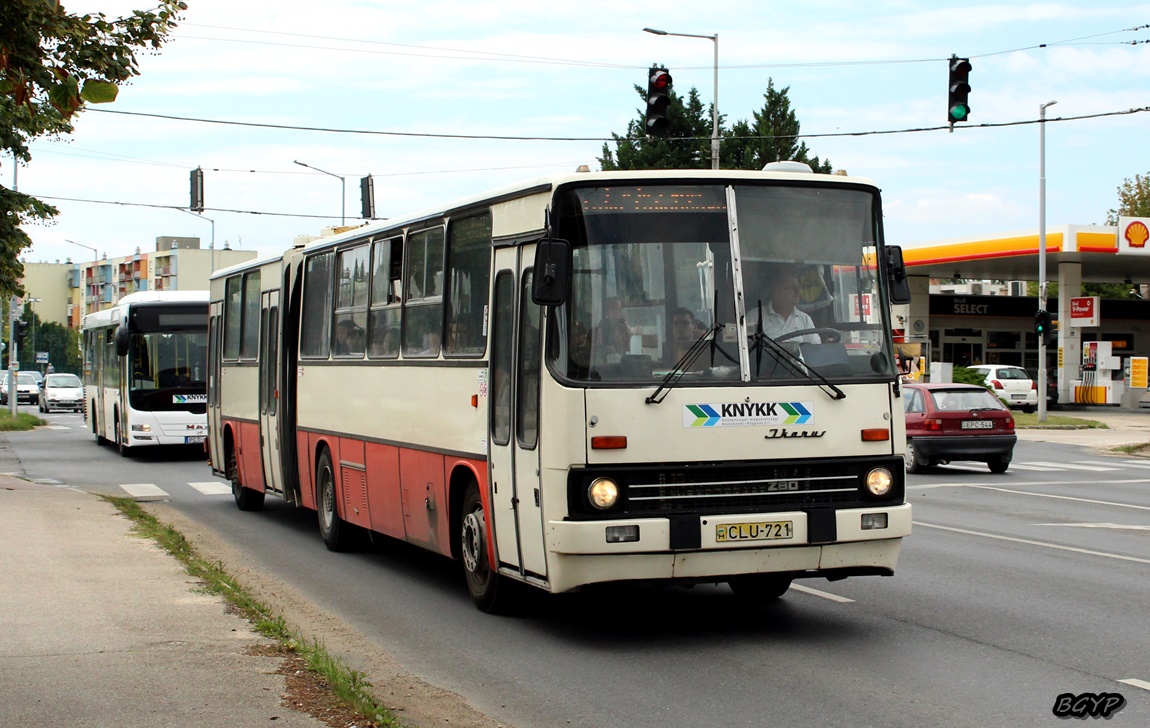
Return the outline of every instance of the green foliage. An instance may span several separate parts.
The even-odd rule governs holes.
[[[598,161],[604,171],[647,169],[711,169],[711,137],[713,126],[709,108],[704,107],[695,88],[690,89],[685,99],[671,90],[668,114],[668,133],[666,137],[647,137],[644,132],[646,89],[635,86],[644,106],[637,110],[637,118],[629,122],[625,136],[612,133],[613,142],[605,143]],[[725,129],[725,117],[719,117],[720,164],[723,169],[760,169],[769,162],[792,160],[809,163],[816,172],[832,172],[831,163],[810,155],[807,145],[798,141],[800,126],[787,95],[789,87],[777,91],[769,78],[762,109],[753,113],[751,121],[740,120]]]
[[[1133,299],[1138,298],[1131,294],[1131,286],[1121,283],[1082,283],[1080,296],[1098,296],[1103,299]],[[1048,298],[1058,298],[1058,282],[1047,282],[1047,292]],[[1027,296],[1038,297],[1038,285],[1036,281],[1029,281],[1027,285]]]
[[[19,347],[18,354],[19,368],[22,370],[35,369],[43,371],[45,367],[35,363],[35,352],[49,352],[49,361],[56,372],[82,374],[82,363],[80,349],[80,332],[55,322],[43,322],[30,304],[25,304],[21,318],[30,325],[23,345]],[[4,342],[11,340],[5,331]]]
[[[47,424],[45,421],[31,414],[23,412],[18,412],[15,418],[11,417],[10,405],[0,406],[0,431],[26,431],[34,429],[35,427]],[[7,372],[2,372],[0,376],[7,376]]]
[[[1119,201],[1118,208],[1107,211],[1107,225],[1117,225],[1119,217],[1150,217],[1150,172],[1144,176],[1136,174],[1133,179],[1126,179],[1117,189]]]
[[[955,366],[952,371],[952,382],[966,384],[974,384],[982,386],[986,386],[984,375],[978,372],[965,367]]]
[[[16,163],[27,163],[32,159],[27,144],[36,137],[61,135],[73,132],[72,119],[88,103],[106,103],[115,100],[120,85],[139,73],[136,58],[138,49],[158,50],[176,26],[180,11],[187,9],[184,0],[161,0],[153,11],[134,11],[129,16],[109,21],[104,14],[70,15],[54,0],[1,0],[0,5],[0,149]],[[18,283],[23,271],[18,254],[32,243],[22,228],[33,223],[45,223],[58,214],[57,208],[0,185],[0,296],[22,293]]]

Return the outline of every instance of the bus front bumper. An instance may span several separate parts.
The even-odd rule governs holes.
[[[697,517],[698,546],[672,550],[672,540],[682,541],[671,532],[684,529],[682,521],[674,525],[667,517],[609,521],[548,521],[548,557],[550,590],[557,593],[596,583],[659,580],[690,582],[722,581],[736,575],[776,572],[795,572],[800,576],[838,576],[856,573],[893,574],[903,538],[911,533],[911,505],[833,511],[833,532],[827,530],[829,513],[822,516],[822,522],[803,511]],[[768,540],[728,540],[731,535],[751,535],[766,524],[788,524],[788,530],[775,527],[775,537]],[[638,525],[636,539],[623,542],[608,542],[608,528],[615,527],[612,534]]]

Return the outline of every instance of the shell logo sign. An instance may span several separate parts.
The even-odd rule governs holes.
[[[1150,254],[1150,249],[1147,245],[1150,240],[1150,218],[1119,218],[1118,233],[1119,253]]]

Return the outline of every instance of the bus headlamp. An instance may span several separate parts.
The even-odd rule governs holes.
[[[878,467],[871,470],[867,473],[866,480],[866,488],[871,495],[878,497],[882,497],[888,495],[892,490],[894,483],[893,478],[890,471],[885,468]]]
[[[617,503],[619,494],[619,487],[614,481],[608,478],[596,478],[589,486],[587,492],[588,500],[592,506],[600,510],[607,510],[613,507]]]

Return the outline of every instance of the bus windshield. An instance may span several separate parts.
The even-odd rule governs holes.
[[[190,403],[202,407],[207,403],[204,394],[206,386],[206,352],[207,330],[177,331],[156,331],[132,334],[129,353],[130,368],[128,382],[130,402],[133,408],[152,411],[162,410],[189,409]]]
[[[766,385],[810,381],[812,371],[828,381],[850,382],[894,377],[892,347],[884,325],[877,260],[878,220],[876,191],[858,187],[775,184],[629,186],[571,189],[557,198],[558,235],[572,242],[572,292],[568,303],[559,309],[554,323],[558,334],[548,352],[550,366],[560,377],[579,382],[611,384],[650,384],[678,372],[681,387],[721,380]]]

